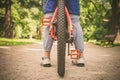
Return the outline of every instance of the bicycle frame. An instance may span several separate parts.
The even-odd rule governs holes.
[[[53,31],[54,27],[53,29],[53,24],[52,24],[56,19],[58,12],[58,6],[55,10],[55,11],[52,18],[50,19],[49,17],[48,19],[44,18],[42,20],[42,25],[45,26],[49,26],[50,28],[50,36],[55,40],[57,40],[57,36],[55,35],[54,34],[54,29]],[[68,30],[69,33],[69,36],[72,37],[73,37],[73,33],[72,22],[67,8],[65,6],[65,13],[66,15],[69,28],[69,32]]]

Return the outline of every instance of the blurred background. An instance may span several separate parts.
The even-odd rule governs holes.
[[[43,16],[43,12],[42,1],[44,0],[0,0],[0,41],[1,45],[7,38],[7,40],[12,39],[18,39],[16,40],[23,39],[33,39],[42,40],[42,31],[43,27],[41,25],[41,19]],[[120,0],[81,0],[80,3],[80,12],[81,10],[80,18],[80,22],[83,29],[84,36],[84,40],[87,41],[91,41],[99,44],[103,44],[100,42],[108,42],[110,41],[116,43],[120,43]],[[107,39],[104,38],[108,37],[107,38]]]

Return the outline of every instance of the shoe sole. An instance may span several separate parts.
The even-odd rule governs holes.
[[[80,67],[84,67],[86,65],[83,63],[77,63],[76,66]]]
[[[44,64],[43,67],[51,67],[51,64]]]

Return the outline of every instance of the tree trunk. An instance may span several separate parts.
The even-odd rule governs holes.
[[[6,38],[10,38],[11,36],[10,28],[11,24],[11,0],[5,0],[5,11],[6,9],[5,18],[5,36]]]
[[[110,22],[110,28],[109,33],[111,34],[115,34],[117,38],[118,37],[119,37],[118,33],[120,29],[120,0],[113,0],[112,3],[111,7],[112,5],[112,14]]]
[[[41,39],[40,40],[42,39],[42,34],[41,27],[38,27],[37,30],[37,39]]]

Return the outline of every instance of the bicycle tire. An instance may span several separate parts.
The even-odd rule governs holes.
[[[65,72],[65,57],[66,43],[66,37],[65,39],[66,31],[65,33],[66,29],[66,22],[65,11],[64,13],[65,9],[64,11],[65,4],[65,0],[58,0],[58,13],[57,20],[58,20],[57,27],[57,34],[58,40],[57,45],[58,43],[57,48],[57,60],[58,64],[57,62],[58,66],[57,64],[57,69],[59,76],[63,77]]]

